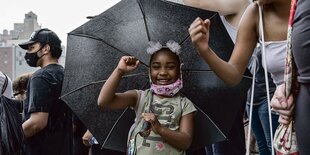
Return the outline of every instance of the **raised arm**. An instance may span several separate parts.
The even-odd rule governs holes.
[[[234,85],[238,84],[241,80],[250,58],[256,45],[258,38],[257,28],[258,22],[258,8],[256,4],[251,4],[246,10],[241,20],[239,25],[236,43],[231,57],[228,63],[227,62],[218,57],[214,51],[209,47],[209,36],[210,20],[202,20],[201,18],[197,18],[190,26],[189,31],[192,41],[200,55],[208,64],[215,73],[225,82],[230,85]]]
[[[125,108],[129,106],[133,106],[134,107],[138,97],[136,91],[132,90],[127,91],[123,93],[116,93],[116,90],[122,77],[125,73],[129,72],[137,68],[139,63],[139,61],[133,57],[129,56],[123,56],[119,62],[118,66],[115,69],[103,86],[100,92],[98,99],[98,105],[101,107],[107,107],[113,109],[120,109]]]

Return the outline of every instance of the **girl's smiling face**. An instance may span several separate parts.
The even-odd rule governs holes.
[[[169,50],[164,48],[165,49],[162,49],[151,56],[150,69],[151,82],[157,85],[166,85],[174,83],[179,77],[180,73],[180,65],[179,56]]]

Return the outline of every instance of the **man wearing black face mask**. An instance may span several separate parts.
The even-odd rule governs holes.
[[[20,47],[26,50],[25,59],[28,65],[32,67],[40,67],[40,69],[33,74],[27,88],[26,98],[24,101],[24,117],[23,115],[24,122],[22,126],[26,138],[25,143],[25,149],[26,155],[40,155],[44,154],[51,155],[71,155],[72,153],[73,136],[72,129],[72,115],[71,111],[63,101],[59,99],[61,91],[64,74],[64,68],[58,64],[58,60],[62,52],[61,45],[61,41],[55,33],[48,29],[41,29],[34,32],[31,36],[29,41],[19,44]]]

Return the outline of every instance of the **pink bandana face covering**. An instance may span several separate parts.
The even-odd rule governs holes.
[[[150,88],[152,92],[158,95],[166,96],[171,97],[178,93],[179,91],[183,86],[183,82],[180,78],[178,79],[173,83],[168,85],[157,85],[153,83],[151,83],[151,88]]]

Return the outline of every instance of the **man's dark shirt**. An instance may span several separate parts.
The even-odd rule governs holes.
[[[24,102],[24,121],[30,118],[30,114],[34,112],[44,112],[49,113],[47,126],[42,130],[38,133],[29,138],[26,139],[26,154],[33,155],[72,155],[72,145],[73,141],[72,132],[72,112],[63,101],[59,99],[61,91],[64,74],[64,68],[57,64],[52,64],[40,69],[33,74],[28,84],[27,93],[27,97]]]

